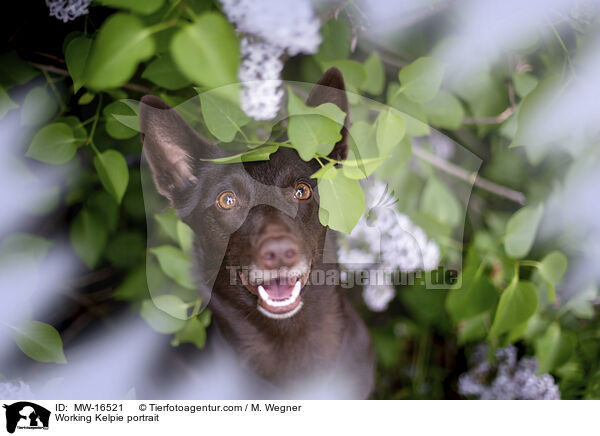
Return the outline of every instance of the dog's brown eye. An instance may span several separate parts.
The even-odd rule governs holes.
[[[308,184],[304,183],[301,183],[297,184],[295,189],[294,198],[298,199],[299,200],[306,200],[310,198],[312,193],[311,187]]]
[[[237,198],[232,191],[224,191],[218,195],[216,203],[222,209],[228,210],[234,208],[237,204]]]

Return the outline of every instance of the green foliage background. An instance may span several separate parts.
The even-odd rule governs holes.
[[[538,357],[541,372],[550,372],[559,382],[563,398],[598,398],[600,394],[600,346],[596,306],[598,290],[593,282],[567,302],[560,296],[568,260],[564,241],[538,243],[536,236],[551,185],[562,183],[579,160],[598,158],[596,150],[582,156],[561,152],[546,156],[534,147],[525,122],[545,89],[568,82],[575,74],[570,59],[585,44],[596,20],[576,12],[557,28],[523,48],[513,50],[468,84],[445,84],[443,62],[430,55],[443,46],[443,35],[428,31],[447,19],[439,16],[398,43],[406,58],[389,60],[384,50],[350,50],[357,14],[350,1],[336,18],[323,10],[323,43],[317,55],[296,57],[286,64],[285,79],[315,82],[330,65],[343,71],[349,90],[390,106],[371,122],[353,112],[354,136],[367,138],[357,146],[366,165],[356,174],[350,165],[337,170],[332,162],[324,161],[319,183],[322,197],[342,191],[345,204],[356,204],[352,209],[332,206],[330,210],[348,210],[351,216],[330,214],[320,219],[332,227],[349,233],[364,207],[358,179],[372,172],[391,181],[395,193],[402,193],[400,207],[435,238],[449,263],[463,256],[462,287],[448,291],[427,291],[423,285],[403,286],[387,312],[371,313],[357,301],[372,333],[378,359],[377,398],[456,398],[456,377],[467,369],[466,360],[474,345],[486,341],[495,347],[516,343],[522,353]],[[151,249],[151,280],[174,280],[177,292],[150,300],[146,284],[146,221],[139,170],[141,147],[138,131],[116,119],[114,115],[133,116],[136,112],[120,100],[153,93],[174,106],[204,91],[235,82],[240,59],[238,38],[215,2],[200,0],[104,0],[93,3],[90,15],[76,21],[77,30],[64,35],[59,65],[34,61],[14,50],[1,54],[0,118],[14,116],[31,133],[17,161],[31,175],[44,165],[57,166],[67,177],[63,184],[47,187],[46,201],[30,213],[37,219],[67,222],[70,245],[88,272],[80,291],[94,306],[121,301],[141,313],[152,329],[171,336],[174,347],[185,341],[203,347],[210,314],[200,308],[189,273],[191,232],[170,212],[153,217],[162,229],[165,243]],[[452,240],[453,231],[462,225],[455,196],[439,179],[425,160],[426,177],[411,178],[407,167],[412,156],[411,141],[428,134],[432,126],[483,158],[482,176],[514,193],[503,196],[475,186],[470,202],[463,242]],[[68,329],[69,320],[49,318],[40,323],[32,313],[31,321],[13,328],[17,346],[32,359],[63,364],[69,360],[58,331]],[[323,157],[337,127],[321,112],[314,128],[324,137],[309,146],[305,135],[316,115],[291,97],[288,109],[297,116],[290,121],[288,146],[296,147],[303,158]],[[7,235],[0,243],[1,262],[41,262],[51,251],[57,235],[41,231]],[[233,125],[221,124],[218,103],[210,111],[210,92],[201,107],[210,132],[225,143],[233,140],[247,121],[243,114],[235,114]],[[256,151],[250,158],[265,159],[278,145]],[[98,283],[108,287],[109,293],[96,293]],[[374,141],[378,150],[371,154],[365,145]],[[16,94],[27,93],[20,102]]]

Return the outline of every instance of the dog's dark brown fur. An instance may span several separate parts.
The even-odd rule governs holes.
[[[337,268],[324,262],[324,247],[331,246],[331,232],[320,224],[318,214],[319,207],[316,180],[309,178],[320,166],[316,161],[304,162],[294,150],[281,147],[268,161],[237,164],[237,169],[200,160],[219,156],[218,147],[209,144],[195,132],[167,105],[156,97],[148,96],[142,100],[140,115],[145,154],[152,171],[158,191],[170,200],[184,221],[192,227],[202,244],[196,246],[201,282],[203,261],[210,255],[211,239],[215,245],[226,243],[227,248],[213,287],[209,306],[221,333],[233,347],[242,362],[263,378],[283,388],[300,384],[309,379],[334,380],[343,384],[350,397],[366,398],[373,388],[374,359],[368,331],[339,286],[331,285],[314,286],[309,283],[302,290],[303,307],[298,313],[288,319],[272,319],[257,310],[257,297],[240,282],[232,282],[231,271],[226,267],[248,265],[257,261],[261,241],[273,237],[287,237],[310,263],[312,270]],[[258,202],[244,212],[224,212],[215,207],[215,197],[223,187],[236,191],[241,199],[257,198],[266,187],[277,187],[285,199],[289,191],[289,210]],[[314,88],[307,101],[312,107],[327,102],[334,103],[347,113],[349,109],[342,76],[338,70],[330,69]],[[314,194],[309,200],[292,203],[293,187],[300,182],[310,183]],[[329,156],[343,160],[347,155],[347,119],[340,139]],[[242,180],[242,169],[255,183]]]

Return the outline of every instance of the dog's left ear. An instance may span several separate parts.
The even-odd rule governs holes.
[[[167,198],[176,209],[183,209],[188,203],[194,187],[199,181],[197,177],[200,171],[209,165],[201,159],[208,159],[222,156],[217,147],[211,144],[197,133],[184,119],[177,111],[158,97],[147,95],[142,98],[140,106],[140,117],[141,139],[143,146],[143,152],[151,169],[156,188],[160,194]]]
[[[333,103],[346,113],[346,117],[341,131],[342,137],[340,141],[336,143],[329,157],[339,160],[346,159],[348,152],[348,146],[347,142],[348,136],[348,129],[350,121],[349,109],[349,105],[342,73],[339,69],[332,67],[325,72],[321,78],[313,88],[307,100],[307,105],[315,107],[328,102]]]

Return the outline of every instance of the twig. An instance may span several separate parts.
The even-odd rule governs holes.
[[[105,280],[113,275],[114,273],[111,268],[106,267],[71,280],[66,284],[70,288],[82,288],[99,282]]]
[[[59,57],[55,56],[54,55],[38,51],[32,51],[32,53],[37,55],[51,59],[62,64],[65,64],[65,60]]]
[[[516,112],[517,106],[515,100],[515,94],[514,87],[512,82],[508,82],[507,85],[508,93],[508,97],[510,106],[504,111],[500,114],[494,117],[485,117],[479,118],[473,117],[467,117],[463,118],[463,124],[499,124],[503,122]]]
[[[514,107],[509,107],[498,115],[494,117],[483,117],[479,118],[473,117],[466,117],[462,120],[464,124],[499,124],[503,122],[511,116],[514,112]]]
[[[419,158],[424,160],[445,172],[491,193],[510,200],[522,205],[526,203],[525,195],[522,193],[492,182],[479,176],[477,173],[471,173],[455,165],[428,152],[422,148],[413,146],[413,154]]]
[[[43,71],[43,73],[45,77],[47,82],[55,96],[60,106],[61,112],[62,113],[66,111],[67,109],[63,101],[61,96],[52,80],[47,71]]]
[[[47,65],[35,63],[30,62],[30,65],[42,71],[50,72],[56,74],[64,76],[70,76],[67,70],[52,66],[53,65]],[[127,89],[142,93],[152,93],[151,89],[143,86],[132,83],[126,83],[121,86]]]

